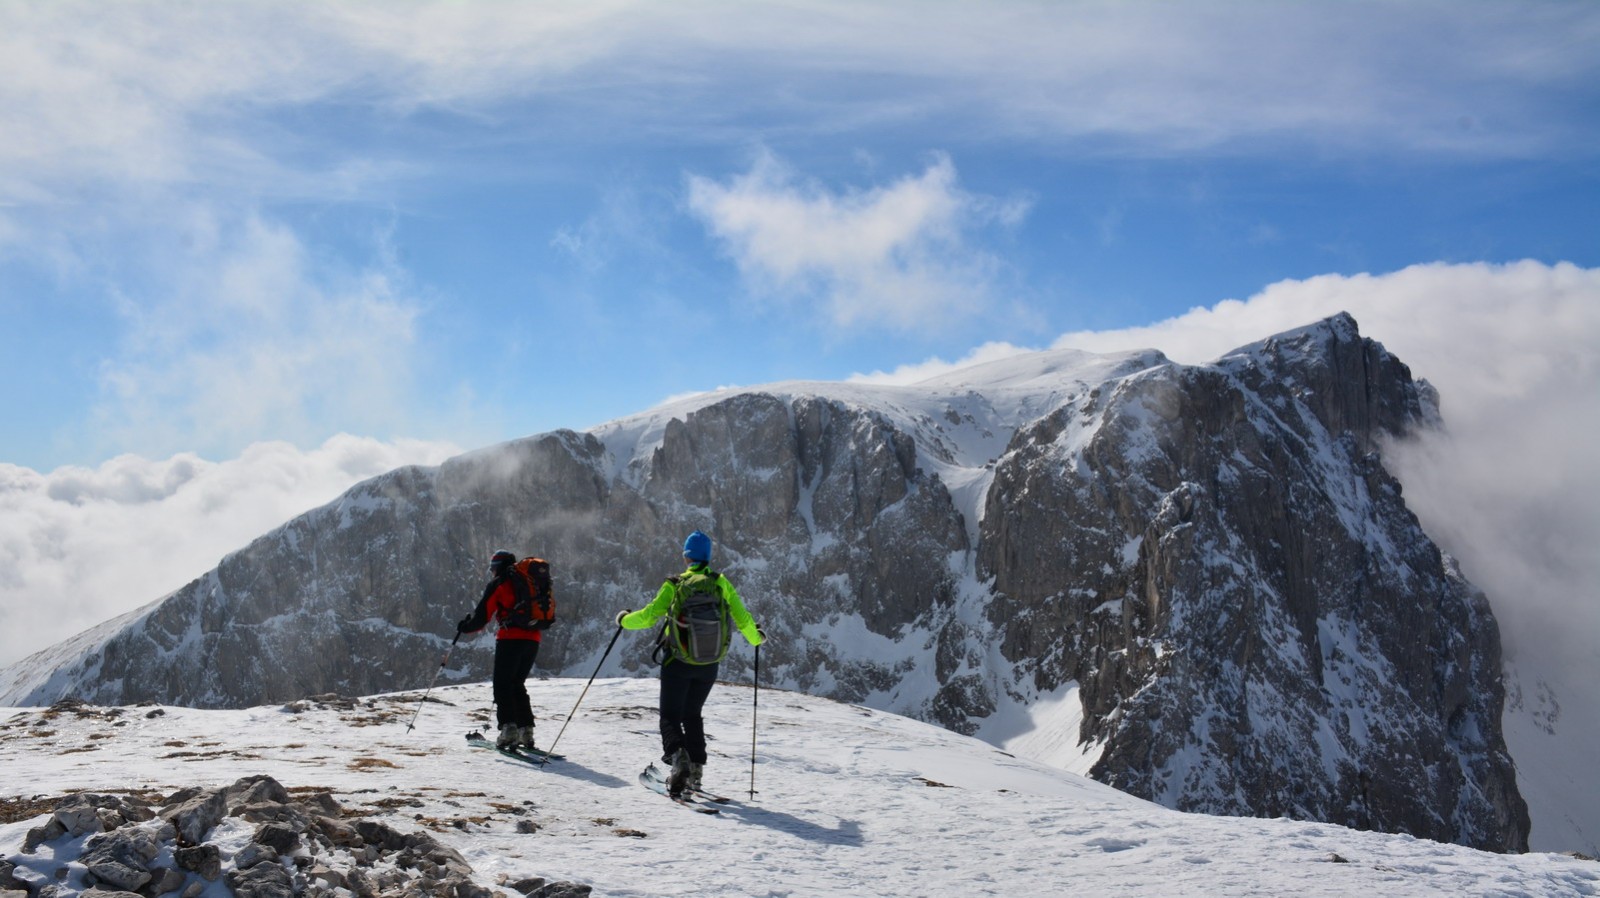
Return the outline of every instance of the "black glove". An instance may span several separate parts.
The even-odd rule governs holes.
[[[623,623],[623,619],[628,615],[632,613],[632,609],[625,609],[617,613],[615,620],[617,626],[621,627]]]
[[[462,619],[457,625],[458,633],[475,633],[484,629],[488,624],[487,616],[482,613],[483,609],[481,607]]]

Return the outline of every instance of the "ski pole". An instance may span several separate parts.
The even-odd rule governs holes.
[[[756,794],[755,784],[756,762],[756,725],[759,697],[760,643],[754,647],[755,654],[753,679],[754,683],[753,696],[752,719],[751,775],[749,795],[752,800]]]
[[[549,761],[549,755],[553,753],[559,741],[567,726],[571,721],[588,690],[624,628],[619,624],[616,631],[592,674],[559,731],[555,739],[538,766],[543,766]]]
[[[411,732],[423,706],[427,699],[439,675],[447,664],[451,653],[461,634],[458,630],[451,644],[445,652],[438,669],[436,669],[412,719],[407,728],[407,733]]]

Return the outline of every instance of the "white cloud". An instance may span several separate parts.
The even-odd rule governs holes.
[[[565,73],[615,47],[607,23],[621,5],[600,2],[566,10],[548,6],[354,3],[327,5],[258,2],[188,5],[141,1],[110,6],[76,0],[48,4],[7,4],[0,12],[0,117],[9,137],[0,147],[0,195],[74,189],[74,185],[230,185],[281,194],[338,192],[338,186],[393,174],[381,155],[330,160],[318,155],[312,129],[270,123],[273,112],[341,102],[345,114],[384,114],[395,119],[422,107],[455,111],[477,100],[523,94],[549,74]]]
[[[407,464],[436,464],[461,451],[450,444],[402,440],[388,443],[340,434],[307,452],[282,442],[254,443],[236,458],[215,463],[187,453],[156,461],[125,454],[94,468],[64,467],[46,474],[0,462],[0,667],[164,595],[214,567],[222,557],[297,514],[331,500],[357,482]]]
[[[141,264],[150,270],[120,289],[118,307],[124,334],[99,367],[101,397],[80,439],[105,450],[161,455],[182,449],[222,456],[258,439],[286,439],[308,446],[339,430],[392,433],[416,422],[416,323],[424,304],[408,292],[406,275],[385,258],[380,244],[370,267],[352,272],[314,261],[294,231],[257,215],[235,221],[190,204],[187,219],[148,247]]]
[[[981,345],[956,361],[948,362],[936,357],[918,363],[901,365],[888,372],[879,371],[853,374],[847,379],[852,382],[910,385],[963,368],[1000,360],[1035,350],[1003,342],[990,342]]]
[[[974,245],[973,232],[988,226],[1016,224],[1026,207],[968,193],[958,188],[955,167],[947,156],[937,156],[920,175],[904,177],[886,186],[836,192],[814,183],[800,183],[798,176],[770,154],[763,154],[749,172],[724,184],[699,176],[689,178],[689,206],[727,247],[748,282],[759,291],[823,302],[828,322],[838,327],[882,325],[905,330],[927,330],[949,325],[989,306],[1001,263]]]
[[[1127,4],[940,5],[910,13],[899,3],[794,2],[744,5],[599,2],[576,5],[347,2],[338,4],[93,2],[0,5],[0,113],[8,138],[0,144],[0,199],[44,202],[61,193],[114,184],[232,184],[281,195],[359,188],[410,166],[398,138],[360,153],[320,146],[313,130],[271,121],[281,109],[401,119],[420,109],[503,123],[506,101],[579,98],[597,126],[726,143],[759,138],[776,127],[807,133],[844,133],[878,124],[924,124],[1074,144],[1079,151],[1162,154],[1219,148],[1238,153],[1277,152],[1284,142],[1360,157],[1393,150],[1511,156],[1594,151],[1597,117],[1570,113],[1594,104],[1600,60],[1590,49],[1600,31],[1600,11],[1589,4],[1551,3]]]

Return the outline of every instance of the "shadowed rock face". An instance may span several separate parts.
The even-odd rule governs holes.
[[[70,692],[101,703],[155,701],[210,707],[233,707],[282,701],[318,693],[366,694],[424,685],[436,670],[455,624],[477,601],[489,552],[504,546],[552,559],[559,621],[540,651],[543,671],[591,666],[611,634],[615,610],[648,602],[666,575],[680,571],[682,535],[699,526],[718,534],[717,563],[752,600],[766,625],[794,628],[855,615],[866,630],[888,638],[951,600],[956,575],[949,560],[969,550],[964,522],[938,478],[918,470],[914,442],[872,412],[810,396],[788,401],[745,393],[671,422],[655,452],[612,481],[605,449],[592,435],[560,431],[456,458],[433,470],[407,468],[367,481],[328,506],[303,515],[223,560],[216,570],[179,590],[76,667]],[[792,685],[858,699],[900,679],[909,669],[851,655],[823,639],[811,644],[776,640],[765,661],[793,670]],[[487,677],[492,648],[484,637],[452,650],[452,676]],[[619,645],[624,669],[648,669],[648,638]],[[746,659],[737,655],[723,665],[728,676],[744,672]]]
[[[365,694],[425,686],[481,588],[487,555],[499,547],[552,560],[559,620],[540,651],[541,670],[587,677],[613,633],[614,612],[641,606],[679,565],[682,536],[698,526],[717,536],[716,557],[773,638],[762,654],[762,682],[902,711],[969,733],[998,709],[1076,682],[1084,708],[1081,738],[1101,745],[1094,777],[1172,807],[1216,813],[1303,817],[1512,851],[1525,847],[1528,822],[1499,729],[1502,695],[1497,627],[1485,601],[1422,532],[1380,459],[1384,441],[1435,421],[1431,390],[1343,315],[1194,367],[1149,357],[1093,383],[1051,386],[1048,401],[1022,402],[1003,455],[963,467],[945,429],[973,419],[953,393],[920,418],[884,403],[812,393],[742,393],[706,403],[628,445],[607,446],[595,433],[554,432],[373,479],[254,542],[135,620],[95,652],[61,667],[18,702],[46,703],[68,693],[99,702],[247,706],[330,692]],[[454,647],[446,680],[488,677],[491,646],[484,637]],[[648,672],[649,638],[620,640],[606,671]],[[940,474],[988,483],[955,499]],[[748,677],[748,651],[724,661],[724,678]]]

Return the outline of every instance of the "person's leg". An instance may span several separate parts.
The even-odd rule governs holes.
[[[499,727],[515,723],[517,708],[516,690],[521,688],[521,680],[517,678],[518,668],[516,649],[511,640],[496,640],[492,678],[493,700],[496,707],[496,722]]]
[[[507,665],[512,668],[509,677],[507,704],[510,710],[510,722],[516,729],[512,742],[518,747],[531,748],[535,746],[534,727],[535,720],[526,686],[526,679],[530,674],[541,643],[531,640],[507,640],[516,646],[509,651],[513,658]]]
[[[689,759],[693,764],[703,766],[707,759],[707,748],[703,717],[703,707],[715,683],[716,665],[712,665],[705,669],[707,675],[697,677],[688,681],[685,698],[683,725],[684,746],[689,754]]]
[[[662,743],[662,760],[671,764],[678,750],[684,747],[684,720],[691,681],[682,675],[684,665],[670,662],[663,666],[660,679],[659,726]]]
[[[512,651],[513,658],[508,663],[511,669],[508,675],[511,681],[509,688],[509,698],[513,713],[511,722],[517,725],[529,727],[533,726],[535,721],[528,692],[526,688],[526,680],[531,673],[537,656],[540,643],[532,640],[507,640],[515,643],[516,647]]]
[[[519,735],[516,720],[519,710],[519,703],[526,703],[525,692],[520,700],[517,695],[523,689],[521,680],[518,676],[520,651],[512,640],[496,640],[492,684],[498,732],[495,745],[506,750],[515,746]]]
[[[703,788],[704,767],[708,758],[702,709],[715,683],[715,664],[707,676],[691,681],[687,697],[684,729],[685,733],[685,750],[688,756],[683,775],[682,782],[685,788],[695,790]]]

